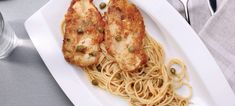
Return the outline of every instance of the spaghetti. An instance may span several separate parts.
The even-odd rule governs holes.
[[[82,67],[88,75],[91,80],[92,84],[97,86],[111,93],[128,99],[131,106],[188,106],[190,100],[192,95],[192,87],[188,83],[188,77],[186,71],[186,67],[184,63],[179,59],[173,59],[167,64],[165,64],[165,57],[163,47],[152,38],[148,35],[144,39],[144,50],[148,57],[147,63],[137,70],[132,72],[126,71],[121,70],[118,65],[113,56],[108,54],[104,44],[101,42],[101,50],[102,52],[98,62],[98,64],[87,67]],[[179,95],[176,90],[183,86],[188,87],[190,91],[189,95],[186,97]],[[176,72],[171,72],[173,65],[178,65],[181,70]],[[64,28],[65,24],[63,21],[61,29],[64,34]]]
[[[121,96],[129,99],[130,104],[134,106],[187,106],[192,95],[191,86],[183,79],[187,79],[186,70],[184,63],[178,59],[172,59],[167,66],[164,63],[164,52],[162,47],[150,37],[148,35],[144,40],[144,49],[149,59],[146,65],[142,66],[138,71],[132,72],[123,71],[121,70],[113,57],[107,53],[104,44],[101,44],[102,54],[97,65],[90,66],[83,69],[87,72],[91,80],[94,81],[94,80],[98,82],[98,86],[112,93],[113,94]],[[188,97],[184,97],[177,94],[176,90],[184,85],[190,89],[190,94]],[[181,71],[173,75],[170,71],[171,68],[175,63],[181,67]]]

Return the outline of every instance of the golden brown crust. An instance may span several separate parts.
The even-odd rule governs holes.
[[[105,13],[105,18],[107,22],[105,29],[105,44],[108,51],[108,52],[114,56],[119,65],[122,70],[131,71],[136,69],[143,64],[146,63],[146,55],[143,50],[143,45],[142,43],[145,36],[145,28],[143,20],[143,18],[138,10],[135,5],[131,4],[126,0],[109,0],[109,5],[108,12]],[[116,38],[117,36],[121,36],[121,40],[117,40]],[[134,48],[133,52],[130,52],[129,48]]]
[[[103,40],[104,32],[102,32],[102,28],[104,27],[104,23],[102,17],[95,6],[93,5],[92,0],[73,0],[65,16],[65,22],[66,26],[65,27],[65,31],[63,43],[63,48],[62,50],[64,54],[65,59],[69,62],[73,64],[75,64],[79,66],[87,66],[98,63],[97,62],[100,54],[100,49],[99,45]],[[86,47],[85,48],[85,49],[81,51],[77,50],[78,46]],[[95,53],[95,55],[90,55],[91,53]]]

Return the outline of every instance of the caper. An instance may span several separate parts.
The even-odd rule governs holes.
[[[158,83],[158,86],[159,88],[162,87],[163,83],[163,80],[161,78]]]
[[[98,30],[100,33],[104,33],[104,28],[100,27],[99,26]]]
[[[89,56],[96,56],[97,52],[94,51],[94,52],[89,53]]]
[[[121,79],[121,75],[122,74],[118,73],[114,76],[118,79]]]
[[[81,34],[84,32],[82,28],[79,27],[77,30],[78,33]]]
[[[123,14],[121,17],[121,20],[124,20],[125,18],[125,16]]]
[[[132,53],[135,51],[135,48],[132,46],[128,48],[128,51]]]
[[[131,87],[133,88],[134,87],[134,83],[131,83]]]
[[[70,39],[68,38],[65,40],[68,42],[70,42]]]
[[[91,81],[92,85],[97,86],[98,85],[98,81],[94,79]]]
[[[100,6],[99,4],[100,9],[104,9],[106,7],[106,3],[102,2],[101,1]]]
[[[76,51],[79,52],[83,52],[86,48],[86,47],[82,45],[78,45]]]
[[[171,74],[175,75],[176,73],[176,72],[175,68],[170,68],[170,70]]]
[[[119,42],[120,41],[122,40],[122,37],[118,35],[119,36],[115,36],[115,40]]]

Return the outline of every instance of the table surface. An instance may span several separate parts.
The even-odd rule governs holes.
[[[73,106],[73,105],[60,88],[49,72],[29,38],[24,26],[24,21],[28,18],[42,6],[48,2],[48,0],[0,0],[0,9],[6,21],[12,26],[15,31],[18,38],[22,39],[23,44],[17,47],[9,57],[0,61],[0,106]]]

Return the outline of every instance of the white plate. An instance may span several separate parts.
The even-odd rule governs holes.
[[[137,0],[132,0],[141,10],[145,21],[146,29],[152,36],[164,46],[166,54],[166,63],[171,58],[178,57],[185,61],[187,66],[191,84],[193,88],[193,93],[192,104],[189,106],[235,106],[235,97],[221,70],[219,68],[215,61],[203,43],[198,36],[174,8],[169,5],[166,0],[153,0],[149,1]],[[42,8],[25,22],[25,26],[31,39],[43,60],[53,76],[59,85],[74,105],[85,106],[128,106],[128,102],[120,97],[114,96],[98,88],[92,86],[89,82],[87,77],[84,72],[79,69],[74,67],[66,62],[61,51],[62,41],[62,35],[60,29],[60,24],[66,12],[71,0],[51,0]],[[99,4],[103,0],[94,0],[95,4]]]

